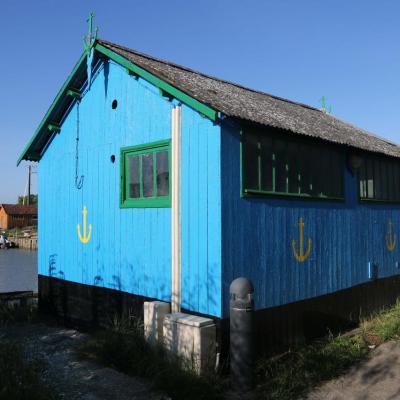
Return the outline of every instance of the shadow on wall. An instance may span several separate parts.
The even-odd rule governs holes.
[[[108,61],[104,61],[103,73],[104,75],[104,88],[105,98],[107,99],[108,90],[109,74],[109,63]]]

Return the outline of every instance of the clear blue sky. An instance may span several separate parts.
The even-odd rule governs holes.
[[[18,155],[34,132],[58,91],[82,52],[82,36],[87,30],[86,18],[90,9],[95,12],[100,37],[182,64],[201,71],[277,95],[319,107],[319,100],[323,94],[332,106],[332,114],[363,128],[400,143],[400,2],[396,0],[337,0],[333,1],[311,0],[206,0],[89,1],[81,0],[56,1],[42,0],[0,0],[0,34],[1,40],[0,73],[0,202],[13,202],[25,190],[27,165],[15,166]]]

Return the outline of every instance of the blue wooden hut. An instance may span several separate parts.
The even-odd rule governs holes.
[[[302,335],[311,328],[312,334],[337,320],[354,321],[362,314],[394,301],[400,291],[400,259],[398,238],[400,233],[400,147],[344,122],[321,110],[244,87],[102,40],[96,39],[78,61],[19,159],[39,162],[39,274],[40,300],[68,318],[98,322],[112,311],[138,307],[148,298],[172,302],[174,308],[209,316],[221,321],[228,319],[230,281],[243,275],[253,280],[260,335],[277,342]]]

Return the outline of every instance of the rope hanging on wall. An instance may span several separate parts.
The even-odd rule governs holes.
[[[77,103],[77,120],[76,141],[76,145],[75,166],[75,185],[78,190],[82,189],[84,179],[84,175],[79,176],[78,172],[79,166],[79,138],[80,116],[79,112],[80,102],[79,100]]]

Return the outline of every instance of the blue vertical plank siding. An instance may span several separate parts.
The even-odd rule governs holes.
[[[330,293],[369,281],[367,263],[372,262],[378,264],[378,278],[400,274],[395,263],[400,260],[400,219],[399,206],[391,204],[374,205],[358,202],[357,179],[345,167],[345,201],[338,202],[267,198],[242,198],[240,191],[240,128],[236,125],[228,122],[223,125],[221,139],[222,264],[223,316],[228,316],[229,284],[235,277],[246,276],[255,283],[255,302],[258,310],[290,303]],[[293,255],[291,243],[294,238],[298,247],[299,230],[298,225],[300,218],[304,218],[304,248],[309,237],[312,241],[312,250],[309,258],[303,263],[297,262]],[[397,245],[393,252],[387,251],[385,239],[387,233],[389,220],[393,221],[393,231],[397,238]]]
[[[182,307],[188,310],[219,317],[221,316],[221,195],[220,126],[214,124],[208,119],[201,116],[187,107],[183,105],[182,113],[181,206],[182,242]]]
[[[104,62],[94,75],[91,89],[84,94],[79,106],[78,178],[83,175],[83,186],[78,190],[75,185],[76,141],[78,121],[78,103],[74,104],[63,122],[60,133],[56,135],[40,161],[39,188],[40,192],[39,211],[39,274],[64,279],[68,281],[114,289],[170,302],[171,292],[171,208],[120,208],[120,147],[137,145],[171,138],[171,111],[174,103],[161,96],[159,90],[144,80],[129,76],[125,69],[112,62]],[[183,306],[189,310],[221,317],[221,249],[220,128],[188,107],[182,106],[182,188],[181,192],[182,256],[182,290]],[[77,224],[82,225],[82,208],[87,206],[87,224],[93,227],[90,241],[86,245],[80,242],[77,235]],[[111,104],[115,98],[118,102],[117,109],[112,109]],[[115,164],[110,161],[111,155],[116,155]]]
[[[102,65],[97,72],[90,90],[83,97],[79,106],[79,131],[80,136],[78,154],[79,165],[78,176],[84,175],[83,187],[79,190],[75,186],[76,138],[77,130],[77,102],[70,110],[62,125],[61,132],[54,139],[41,159],[39,188],[41,195],[39,206],[40,223],[39,273],[89,285],[96,285],[169,301],[171,289],[171,208],[120,209],[120,148],[171,138],[171,115],[172,103],[160,95],[158,90],[143,80],[136,80],[118,65],[111,63]],[[77,235],[77,224],[82,225],[82,208],[87,206],[87,224],[93,226],[91,240],[86,245],[80,242]],[[119,102],[115,111],[110,105],[115,98]],[[110,162],[111,154],[116,156],[115,164]]]
[[[246,276],[255,283],[255,302],[258,309],[270,308],[331,293],[369,281],[369,263],[377,266],[377,279],[400,274],[400,205],[363,203],[358,200],[357,178],[345,167],[345,200],[337,202],[266,197],[242,198],[240,183],[240,125],[227,118],[217,125],[186,105],[182,105],[181,188],[182,276],[182,307],[187,310],[217,317],[228,317],[229,285],[235,277]],[[100,286],[160,300],[171,301],[171,208],[120,208],[120,152],[122,147],[138,145],[171,138],[171,110],[178,103],[162,96],[157,88],[140,78],[136,79],[115,63],[103,61],[93,77],[91,89],[84,94],[80,103],[74,103],[40,162],[39,187],[39,273],[77,283]],[[299,222],[304,219],[304,246],[312,239],[311,253],[305,262],[298,262],[293,255],[292,240],[299,246]],[[82,209],[87,206],[87,224],[93,227],[89,243],[83,244],[78,239],[77,224],[82,225]],[[398,243],[393,252],[388,251],[385,240],[390,220]],[[83,176],[83,186],[79,189],[75,186],[76,163],[78,159],[78,179]],[[117,109],[110,107],[114,99],[118,101]],[[109,159],[113,154],[117,158],[114,163]],[[76,138],[79,125],[78,152]]]

